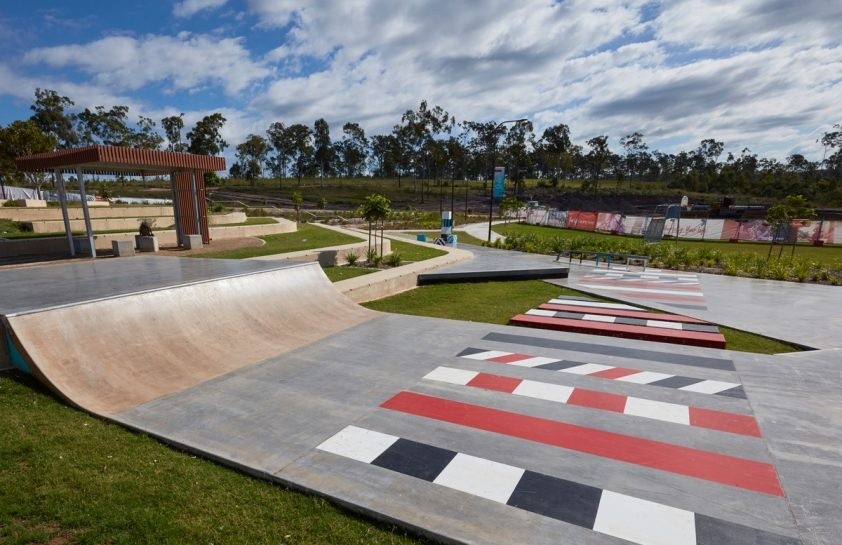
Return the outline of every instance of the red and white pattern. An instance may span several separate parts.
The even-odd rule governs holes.
[[[638,384],[651,384],[663,381],[668,383],[669,379],[685,378],[678,375],[593,363],[575,362],[569,362],[555,358],[540,357],[524,354],[493,350],[468,349],[458,356],[465,358],[526,367],[539,367],[560,372],[616,380]],[[742,386],[738,383],[706,379],[693,379],[687,378],[687,384],[675,387],[676,389],[704,394],[719,394]],[[566,365],[562,368],[553,368],[558,365]]]
[[[426,380],[503,392],[536,399],[580,406],[679,424],[757,437],[761,436],[756,420],[750,416],[707,409],[696,407],[555,384],[442,366],[425,375]]]
[[[650,270],[643,272],[622,271],[614,269],[606,270],[594,269],[591,273],[584,276],[578,283],[581,287],[615,293],[620,296],[636,299],[657,301],[665,303],[683,303],[702,308],[706,308],[703,294],[698,276],[694,274],[680,273],[668,273],[657,270]]]

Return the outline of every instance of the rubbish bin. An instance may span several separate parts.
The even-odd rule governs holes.
[[[421,242],[425,242],[427,241],[426,236],[426,234],[417,234],[416,236],[416,240]]]

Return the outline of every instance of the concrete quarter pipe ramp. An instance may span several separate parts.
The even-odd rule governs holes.
[[[61,283],[62,272],[71,279],[89,264],[54,266],[49,273],[60,273],[55,284],[46,283],[26,298],[19,294],[16,302],[6,299],[3,320],[14,351],[28,369],[71,403],[97,414],[108,416],[134,406],[173,393],[308,344],[372,318],[375,314],[338,295],[317,264],[271,266],[242,263],[240,268],[213,270],[214,277],[197,282],[191,276],[195,269],[208,275],[207,263],[151,258],[155,261],[142,264],[159,284],[135,287],[135,292],[97,294],[74,293],[74,282]],[[144,258],[98,263],[97,272],[107,276],[132,275],[131,268]],[[4,271],[7,276],[40,274],[38,268]],[[74,296],[78,301],[62,300]]]

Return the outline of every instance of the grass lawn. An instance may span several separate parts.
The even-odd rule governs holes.
[[[400,255],[403,262],[416,262],[434,258],[446,254],[445,251],[438,249],[433,246],[424,246],[394,239],[390,239],[392,253],[396,253]]]
[[[312,224],[299,224],[297,232],[270,235],[259,237],[267,243],[263,246],[201,254],[201,258],[215,258],[238,259],[291,252],[360,242],[363,239],[341,233]]]
[[[370,309],[387,312],[506,325],[511,317],[546,302],[559,295],[592,296],[573,290],[557,286],[538,280],[530,281],[438,284],[420,287],[413,290],[365,304]],[[727,349],[768,354],[797,351],[797,347],[772,339],[720,326],[720,331],[726,337]]]
[[[277,223],[273,218],[267,217],[248,217],[246,221],[244,222],[229,224],[224,224],[214,225],[214,227],[225,227],[242,226],[259,225],[272,224]]]
[[[323,499],[295,492],[172,449],[146,436],[128,431],[65,405],[43,389],[34,379],[19,374],[0,373],[0,519],[0,543],[11,545],[39,543],[143,544],[150,543],[254,544],[258,543],[335,544],[361,543],[388,544],[427,543],[419,538],[405,536],[405,532],[353,515]]]
[[[609,240],[615,240],[622,235],[614,235],[603,233],[591,232],[515,223],[511,223],[507,225],[494,225],[494,230],[501,234],[532,234],[546,238],[560,237],[565,238],[580,238],[584,237]],[[764,259],[768,255],[770,244],[760,242],[750,242],[730,243],[726,241],[708,241],[680,239],[677,243],[673,240],[661,241],[661,245],[674,245],[690,249],[699,249],[706,248],[719,251],[725,254],[735,254],[740,253],[761,255]],[[818,247],[802,244],[796,246],[795,255],[829,265],[842,259],[842,246],[828,246]],[[784,249],[783,257],[788,259],[792,247],[787,245]],[[777,255],[781,246],[776,246],[773,255]],[[640,239],[640,237],[630,237],[626,238]]]
[[[376,272],[378,272],[380,269],[373,268],[344,266],[334,266],[332,267],[323,267],[323,270],[332,283]]]

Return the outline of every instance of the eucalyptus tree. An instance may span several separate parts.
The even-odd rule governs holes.
[[[341,141],[337,143],[337,148],[343,172],[347,177],[353,177],[361,174],[368,155],[369,142],[362,127],[359,124],[350,122],[343,125],[343,136]]]
[[[78,144],[79,140],[75,127],[76,116],[68,111],[75,103],[67,96],[60,96],[55,90],[35,88],[35,102],[29,107],[33,112],[31,119],[42,132],[53,137],[56,142],[56,146],[60,149],[70,148]]]
[[[393,132],[403,141],[405,152],[416,178],[421,177],[422,188],[421,200],[424,201],[424,178],[429,168],[429,150],[426,146],[429,141],[440,135],[449,134],[454,126],[455,120],[450,114],[439,106],[429,108],[426,100],[422,100],[417,110],[407,110],[402,116],[400,125],[396,126]]]
[[[46,133],[32,120],[22,121],[18,120],[13,122],[6,127],[0,129],[0,172],[5,180],[17,174],[14,161],[16,157],[51,151],[55,149],[57,143],[55,137],[51,134]],[[25,172],[24,176],[28,183],[34,187],[40,199],[41,189],[46,180],[46,176],[40,172]]]
[[[287,139],[289,159],[295,171],[298,184],[300,187],[301,179],[309,167],[313,160],[313,135],[311,130],[308,126],[301,124],[293,124],[285,129],[285,139]]]
[[[515,189],[515,196],[519,195],[520,191],[522,190],[526,171],[529,165],[529,160],[531,148],[534,144],[533,124],[529,121],[522,121],[514,124],[508,131],[504,143],[504,153],[506,158],[508,177],[513,181]]]
[[[324,177],[334,172],[333,163],[335,155],[333,146],[331,142],[329,125],[325,119],[321,118],[315,121],[313,131],[313,155],[315,162],[319,168],[319,173],[322,187],[324,184]]]
[[[184,113],[179,113],[181,114],[166,117],[161,120],[161,125],[164,130],[168,143],[167,151],[180,152],[185,151],[186,145],[182,142],[181,135],[182,131],[184,128],[184,121],[183,119]]]
[[[570,138],[570,128],[562,122],[553,126],[547,127],[544,131],[538,143],[538,148],[547,157],[546,161],[547,165],[551,170],[554,180],[564,176],[566,168],[570,168],[571,164],[569,153],[572,145]]]
[[[630,179],[635,176],[639,179],[641,179],[645,170],[649,158],[648,151],[648,145],[644,142],[642,133],[636,131],[621,138],[620,142],[625,151],[624,164],[630,175]]]
[[[240,166],[239,173],[243,178],[254,184],[256,179],[262,175],[263,167],[267,157],[270,147],[266,139],[260,135],[250,134],[245,141],[236,146],[236,155]]]
[[[586,157],[591,170],[592,179],[594,183],[594,189],[598,188],[599,179],[605,167],[608,163],[611,156],[611,152],[608,145],[608,135],[600,135],[587,140],[587,145],[591,148]]]
[[[228,146],[227,142],[222,138],[220,132],[226,121],[222,114],[218,113],[207,115],[197,122],[193,129],[187,133],[187,138],[189,142],[187,150],[190,153],[202,155],[218,155]]]

